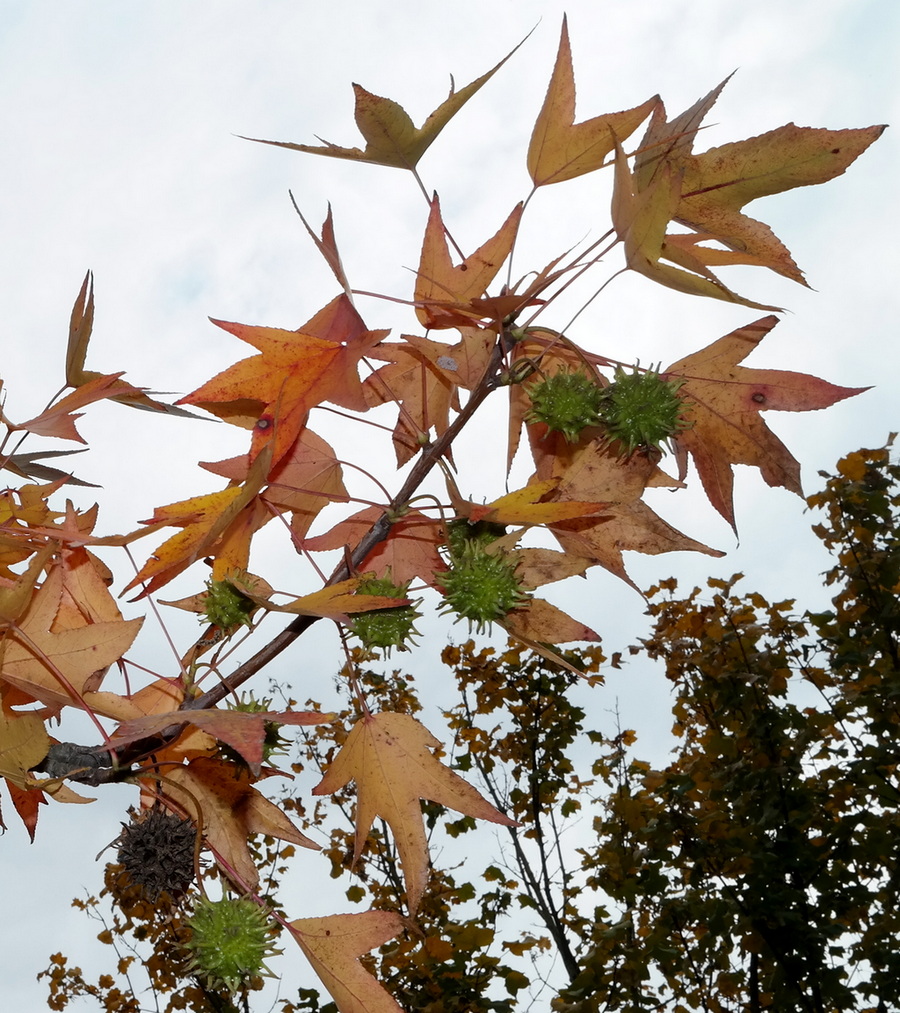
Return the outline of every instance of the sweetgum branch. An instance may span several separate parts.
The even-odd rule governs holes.
[[[403,510],[429,474],[435,467],[487,397],[501,385],[504,354],[514,341],[504,330],[497,342],[483,376],[451,425],[433,442],[426,445],[401,488],[356,546],[349,559],[338,566],[325,584],[329,586],[349,578],[375,547],[389,536],[393,518]],[[85,747],[66,742],[53,746],[41,769],[53,776],[64,777],[95,785],[125,779],[134,773],[129,768],[135,763],[174,741],[187,725],[178,722],[151,737],[137,741],[116,752],[114,760],[105,747]],[[200,710],[212,708],[263,669],[317,621],[320,617],[298,616],[250,658],[202,695],[182,702],[181,710]]]

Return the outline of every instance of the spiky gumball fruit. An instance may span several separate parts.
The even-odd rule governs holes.
[[[247,898],[226,897],[214,902],[204,897],[197,901],[193,915],[188,922],[193,934],[187,945],[191,955],[187,971],[202,978],[213,988],[224,988],[233,993],[251,977],[262,974],[271,975],[264,961],[278,952],[273,946],[271,922],[265,911],[255,902]]]
[[[487,521],[480,521],[473,523],[465,518],[456,518],[447,524],[447,547],[451,560],[461,559],[467,548],[473,543],[483,547],[503,536],[506,532],[506,526]]]
[[[200,621],[212,623],[224,630],[241,625],[249,626],[251,622],[250,615],[256,606],[252,600],[240,592],[228,579],[219,581],[211,580],[207,582],[207,592],[204,611]]]
[[[585,428],[598,424],[603,390],[597,382],[582,371],[569,372],[561,371],[532,386],[529,391],[532,406],[525,418],[528,423],[542,422],[551,430],[561,432],[568,442],[576,442]]]
[[[402,651],[408,650],[411,639],[419,634],[414,624],[421,615],[412,604],[357,614],[352,618],[351,629],[366,648],[383,649],[388,653],[395,647]],[[388,576],[383,578],[372,578],[361,581],[358,586],[357,593],[396,598],[407,598],[408,584],[400,586],[394,584]]]
[[[140,888],[149,900],[156,902],[162,893],[166,892],[173,898],[179,898],[194,879],[194,858],[197,830],[192,822],[169,812],[161,806],[155,805],[148,809],[132,814],[132,821],[124,827],[118,839],[118,863],[123,869],[129,883]]]
[[[485,632],[493,622],[502,620],[508,612],[527,603],[531,596],[523,591],[514,567],[502,553],[488,553],[478,542],[470,542],[461,555],[453,559],[452,569],[438,575],[444,590],[445,614],[452,611],[461,619],[465,619],[480,633]]]
[[[653,370],[640,371],[636,368],[631,374],[617,368],[613,383],[601,390],[600,418],[607,431],[608,439],[619,441],[628,456],[638,449],[658,449],[691,423],[684,418],[687,405],[678,392],[685,381],[681,378],[668,380]]]
[[[274,721],[265,721],[264,726],[264,736],[262,748],[262,759],[264,763],[268,762],[274,754],[286,752],[290,742],[279,733],[282,725]],[[227,702],[227,709],[245,713],[265,713],[270,711],[272,707],[272,701],[269,697],[257,700],[251,691]],[[243,756],[235,749],[220,741],[218,747],[219,753],[236,764],[245,766],[246,762]]]

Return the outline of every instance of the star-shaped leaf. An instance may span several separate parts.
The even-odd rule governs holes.
[[[566,17],[564,17],[556,62],[543,106],[534,127],[527,156],[527,167],[536,187],[571,179],[602,167],[608,154],[613,150],[615,139],[625,140],[660,102],[657,95],[631,110],[601,115],[575,124],[575,83]]]
[[[221,860],[226,873],[243,890],[257,890],[259,883],[259,874],[250,853],[248,839],[251,834],[266,834],[306,848],[319,850],[319,846],[299,831],[281,809],[264,797],[252,784],[247,770],[214,757],[198,757],[187,764],[167,770],[164,794],[187,816],[197,822],[199,808],[206,842],[217,858]]]
[[[782,486],[802,496],[799,463],[761,419],[761,410],[803,411],[820,409],[869,389],[840,387],[806,374],[777,370],[747,368],[739,365],[779,321],[777,317],[767,316],[736,330],[666,368],[665,377],[684,377],[685,383],[679,390],[688,408],[691,425],[679,433],[675,445],[683,471],[687,455],[691,455],[710,502],[734,528],[733,464],[756,466],[769,486]]]
[[[517,825],[493,806],[474,788],[438,760],[431,752],[441,744],[426,728],[409,715],[400,713],[366,715],[355,725],[331,766],[313,792],[318,795],[334,793],[354,779],[357,784],[356,830],[354,860],[358,858],[375,817],[380,815],[389,825],[394,835],[403,869],[410,912],[415,912],[425,888],[428,864],[427,843],[419,799],[426,798],[470,816],[509,826]]]
[[[263,143],[309,153],[412,170],[449,121],[469,99],[491,78],[519,47],[517,46],[489,71],[458,91],[451,85],[450,95],[430,114],[421,127],[417,128],[401,105],[393,100],[375,95],[358,84],[353,85],[356,104],[355,117],[357,125],[366,143],[366,149],[344,147],[328,142],[317,145],[311,145],[246,138]]]
[[[432,202],[421,253],[415,288],[416,314],[422,325],[431,328],[446,328],[469,324],[482,315],[480,310],[472,307],[472,302],[483,296],[509,255],[516,237],[524,205],[519,202],[496,233],[458,265],[452,263],[441,212],[439,198],[435,195]]]
[[[358,958],[398,935],[404,928],[402,917],[396,912],[373,910],[364,912],[298,919],[289,924],[295,938],[317,975],[333,998],[340,1013],[402,1013],[402,1009],[381,985],[360,963]]]
[[[386,332],[368,332],[346,295],[340,295],[297,331],[216,321],[212,322],[259,350],[260,354],[245,359],[228,368],[179,401],[205,409],[227,420],[254,427],[254,439],[251,457],[255,458],[263,446],[272,443],[272,466],[277,466],[288,453],[305,425],[310,409],[327,400],[355,410],[366,410],[357,369],[360,359],[370,347],[386,336]]]

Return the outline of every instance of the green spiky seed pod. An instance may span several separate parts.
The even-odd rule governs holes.
[[[636,450],[654,448],[658,450],[674,436],[691,424],[683,417],[687,406],[678,392],[685,381],[681,378],[667,380],[654,370],[626,372],[617,368],[613,383],[601,391],[600,416],[609,440],[620,441],[626,457]]]
[[[511,610],[525,605],[532,597],[523,591],[514,567],[502,553],[491,554],[475,543],[470,543],[461,556],[453,560],[453,569],[439,575],[444,591],[445,606],[441,613],[454,612],[461,619],[466,619],[480,633],[486,632],[493,622],[502,620]]]
[[[414,625],[421,613],[411,604],[357,614],[353,617],[350,628],[366,648],[385,650],[388,654],[394,648],[403,651],[409,650],[410,641],[419,634]],[[358,586],[357,593],[375,595],[393,598],[407,598],[408,585],[395,585],[388,577],[363,580]]]
[[[227,629],[240,625],[251,625],[250,615],[256,607],[255,603],[239,591],[228,579],[220,581],[211,580],[207,582],[207,594],[201,622],[209,622],[223,629]]]
[[[525,418],[528,423],[543,422],[550,430],[561,432],[568,442],[577,442],[584,428],[599,424],[599,415],[604,389],[583,371],[559,372],[533,385],[529,390],[532,406]]]
[[[267,762],[274,754],[286,751],[290,743],[280,733],[281,724],[274,721],[266,721],[264,725],[264,735],[262,753],[263,763]],[[270,711],[272,706],[272,700],[268,698],[257,700],[251,692],[246,695],[242,694],[239,699],[232,699],[227,702],[228,709],[246,713],[264,713]],[[225,743],[219,742],[218,746],[219,752],[232,761],[242,765],[246,762],[240,754]]]
[[[264,961],[278,952],[273,946],[271,922],[265,911],[251,899],[226,897],[215,902],[203,897],[196,902],[193,916],[187,922],[193,933],[187,947],[191,954],[187,972],[201,978],[212,988],[225,988],[233,994],[254,975],[272,975]]]
[[[483,547],[503,536],[506,532],[506,526],[486,521],[480,521],[473,524],[464,518],[458,518],[447,524],[447,533],[448,537],[447,546],[451,560],[461,559],[465,553],[468,546],[474,543]]]

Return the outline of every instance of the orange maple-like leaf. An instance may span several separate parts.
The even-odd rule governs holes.
[[[415,578],[433,585],[435,572],[447,568],[436,548],[445,541],[442,523],[412,508],[392,522],[386,538],[377,544],[359,565],[359,570],[372,571],[381,578],[390,570],[391,579],[397,584],[403,585]],[[381,507],[369,507],[336,524],[330,531],[303,541],[303,550],[322,551],[344,548],[352,549],[385,512]]]
[[[368,332],[346,295],[340,295],[297,331],[212,320],[218,326],[258,349],[260,354],[245,359],[226,369],[178,402],[201,407],[226,420],[255,427],[251,456],[254,460],[264,445],[272,444],[272,467],[278,465],[289,451],[305,425],[310,409],[327,400],[354,410],[366,410],[358,373],[359,359],[388,332]]]
[[[300,832],[282,810],[267,799],[252,785],[248,771],[234,764],[212,757],[198,757],[187,764],[166,770],[166,781],[162,785],[162,796],[172,801],[177,809],[197,822],[199,805],[206,843],[240,890],[256,890],[259,885],[259,874],[250,852],[248,839],[251,834],[265,834],[307,848],[319,850],[319,846]],[[156,789],[159,783],[149,774],[145,781],[149,787]]]
[[[779,370],[753,369],[738,365],[778,322],[778,317],[768,316],[736,330],[666,368],[663,375],[672,379],[683,376],[685,383],[679,390],[687,406],[691,425],[679,433],[674,445],[683,474],[688,454],[692,458],[711,504],[735,528],[733,501],[733,464],[756,466],[769,486],[781,486],[802,496],[799,463],[761,419],[761,410],[803,411],[821,409],[870,388],[843,388],[806,374]]]
[[[427,881],[428,851],[420,800],[426,798],[467,815],[507,826],[518,825],[493,806],[473,787],[439,761],[431,752],[441,744],[425,727],[408,714],[382,713],[365,716],[355,725],[323,779],[312,791],[318,795],[334,793],[355,779],[357,787],[356,828],[354,862],[359,856],[376,815],[382,817],[391,827],[402,864],[410,913],[416,911]]]
[[[542,424],[528,426],[538,477],[553,477],[558,483],[555,496],[561,500],[578,499],[589,493],[605,500],[603,514],[553,522],[548,527],[565,551],[599,564],[635,587],[625,569],[622,552],[628,550],[651,554],[673,551],[697,551],[718,557],[724,554],[685,535],[660,518],[641,498],[647,486],[676,486],[680,484],[667,476],[657,467],[656,456],[639,452],[622,459],[620,446],[608,444],[600,431],[586,430],[579,444],[569,444],[561,433],[548,432]]]
[[[439,437],[448,429],[451,407],[458,408],[456,397],[456,380],[411,345],[392,343],[381,345],[371,358],[388,359],[389,363],[365,379],[364,388],[367,403],[372,406],[384,403],[396,402],[399,407],[398,419],[393,432],[393,441],[398,467],[403,465],[421,450],[432,428]]]
[[[359,962],[359,957],[380,946],[400,933],[405,925],[397,912],[372,910],[364,912],[299,919],[288,923],[294,937],[316,973],[334,1000],[340,1013],[403,1013],[402,1009],[383,987]]]
[[[261,500],[291,514],[291,530],[298,542],[303,539],[319,512],[331,502],[343,502],[349,497],[342,476],[342,468],[330,444],[309,429],[304,429],[286,457],[269,475],[267,488],[259,495]],[[236,482],[242,482],[247,478],[249,463],[248,454],[218,462],[200,464],[206,470]]]
[[[75,423],[82,415],[76,410],[92,403],[121,394],[139,394],[139,389],[121,381],[122,372],[106,375],[96,374],[71,393],[60,399],[37,416],[27,421],[16,425],[10,424],[9,428],[13,431],[23,430],[41,436],[72,440],[82,443],[87,443],[76,430]]]
[[[657,95],[633,109],[598,116],[575,124],[575,85],[567,23],[564,16],[557,58],[545,100],[533,131],[527,155],[527,166],[535,187],[571,179],[602,167],[606,156],[613,150],[615,138],[622,140],[631,134],[660,101]]]
[[[355,119],[360,132],[366,141],[366,149],[343,147],[327,141],[318,146],[250,138],[246,139],[303,152],[412,170],[455,113],[491,78],[519,47],[517,46],[492,69],[457,92],[452,86],[448,98],[430,114],[421,127],[416,128],[409,116],[397,102],[374,94],[357,84],[353,85],[356,102]]]
[[[54,713],[69,705],[82,706],[84,694],[97,689],[109,665],[119,660],[130,647],[142,623],[142,619],[87,622],[75,627],[70,610],[63,629],[56,631],[56,624],[62,606],[65,587],[62,568],[54,565],[40,587],[33,595],[20,619],[6,629],[0,645],[0,680],[24,694],[24,699],[41,701]]]
[[[469,324],[483,315],[480,309],[471,307],[472,302],[483,295],[507,259],[514,243],[523,209],[523,203],[518,203],[496,234],[458,265],[452,263],[441,213],[439,199],[436,194],[432,200],[417,274],[415,290],[416,313],[419,320],[425,327],[437,329]]]
[[[271,457],[268,448],[255,461],[244,484],[157,508],[146,524],[160,526],[174,526],[182,529],[159,546],[123,591],[145,583],[138,598],[151,593],[171,580],[202,556],[216,552],[222,539],[227,538],[229,529],[237,525],[241,543],[239,548],[232,542],[214,565],[213,577],[220,580],[229,570],[246,569],[251,535],[268,516],[265,512],[253,512],[258,524],[248,526],[241,523],[241,516],[245,509],[253,507],[255,498],[263,486]]]

